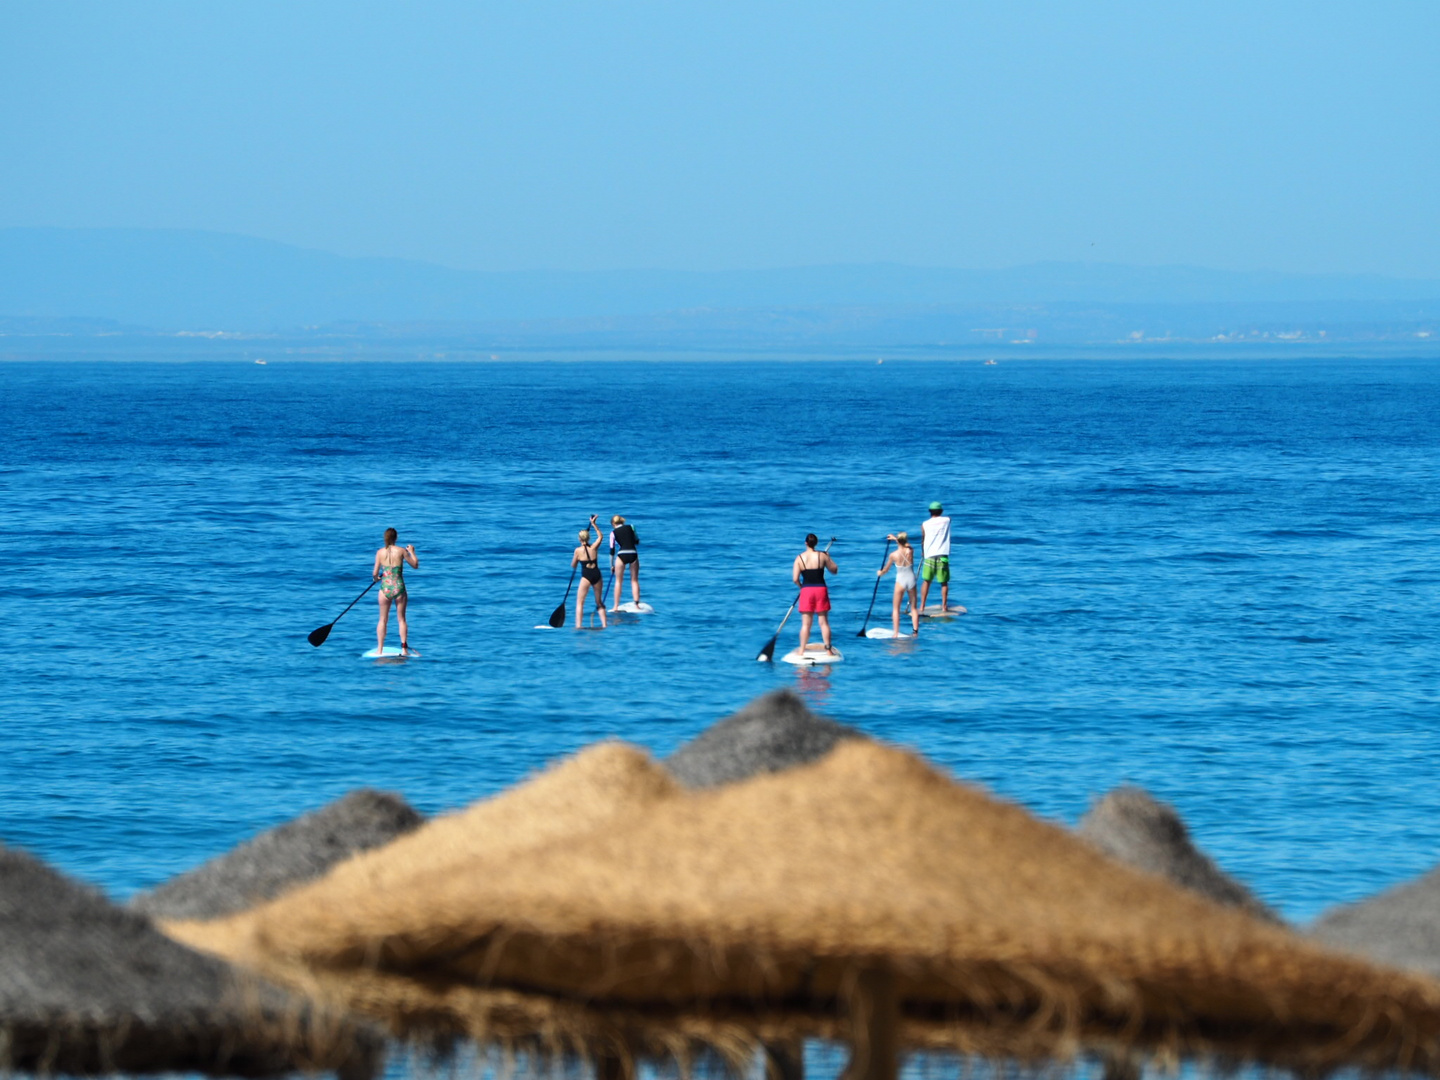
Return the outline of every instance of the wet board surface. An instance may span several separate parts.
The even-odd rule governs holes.
[[[611,610],[622,613],[633,614],[649,614],[654,613],[653,607],[649,604],[643,601],[638,603],[630,602],[626,602]]]
[[[897,635],[891,628],[885,627],[873,627],[866,630],[865,637],[873,639],[906,639],[913,638],[916,634],[903,632]]]
[[[966,613],[967,609],[963,607],[953,605],[948,608],[932,608],[922,609],[919,614],[924,618],[952,618]]]
[[[793,650],[781,658],[784,662],[797,665],[809,666],[842,662],[844,658],[838,649],[825,650],[823,645],[807,645],[803,657],[798,649]]]
[[[382,650],[372,649],[362,654],[362,658],[371,659],[416,659],[420,657],[419,653],[412,649],[404,652],[397,646],[386,646]]]

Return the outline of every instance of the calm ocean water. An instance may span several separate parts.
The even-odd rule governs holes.
[[[614,735],[664,752],[770,687],[797,685],[821,712],[905,744],[1043,815],[1072,823],[1094,796],[1128,780],[1176,803],[1204,848],[1295,919],[1423,871],[1440,859],[1438,708],[1440,364],[1395,360],[784,363],[12,363],[1,366],[3,525],[12,551],[3,602],[10,642],[0,775],[0,836],[122,896],[184,869],[256,832],[363,784],[398,790],[427,812],[466,804],[593,740]],[[914,647],[856,639],[887,531],[918,528],[929,500],[942,499],[955,520],[954,595],[972,614],[925,630]],[[658,614],[601,632],[534,631],[563,595],[575,533],[590,515],[620,512],[639,525],[645,596]],[[836,537],[835,626],[848,661],[822,673],[753,662],[793,595],[788,568],[807,530]],[[426,658],[401,665],[368,663],[376,605],[367,596],[318,651],[304,640],[364,587],[383,528],[417,545],[422,567],[410,573],[412,642]]]

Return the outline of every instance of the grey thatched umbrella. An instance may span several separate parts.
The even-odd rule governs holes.
[[[181,945],[159,933],[145,917],[112,904],[98,893],[69,879],[22,852],[0,847],[0,1071],[73,1074],[183,1072],[259,1077],[314,1069],[335,1069],[347,1077],[373,1076],[379,1060],[379,1040],[369,1031]]]
[[[1221,904],[1242,909],[1252,915],[1274,922],[1283,921],[1237,880],[1224,872],[1212,859],[1195,846],[1184,823],[1175,809],[1138,787],[1124,786],[1110,792],[1092,806],[1076,827],[1079,835],[1103,852],[1128,865],[1155,874]]]
[[[321,808],[262,833],[198,867],[133,898],[130,905],[151,917],[168,919],[215,918],[241,911],[305,882],[319,878],[338,863],[358,853],[382,846],[422,825],[425,818],[398,795],[361,788]]]
[[[1395,886],[1356,904],[1338,906],[1324,911],[1307,930],[1312,937],[1330,946],[1361,954],[1382,962],[1440,977],[1440,866],[1411,881]]]
[[[661,762],[684,787],[695,789],[712,787],[744,780],[763,773],[777,772],[815,761],[829,753],[842,739],[866,737],[862,732],[815,715],[795,692],[783,688],[762,696],[734,714],[719,721]]]

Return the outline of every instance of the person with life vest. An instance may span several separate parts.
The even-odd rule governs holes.
[[[640,602],[639,566],[638,553],[639,538],[635,528],[627,522],[623,515],[612,515],[612,529],[609,545],[614,581],[614,593],[611,611],[619,607],[625,568],[629,568],[632,601],[637,607]]]

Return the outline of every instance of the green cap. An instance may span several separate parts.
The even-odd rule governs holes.
[[[934,511],[939,511],[943,510],[943,506],[939,501],[934,501],[929,504],[929,510]]]

